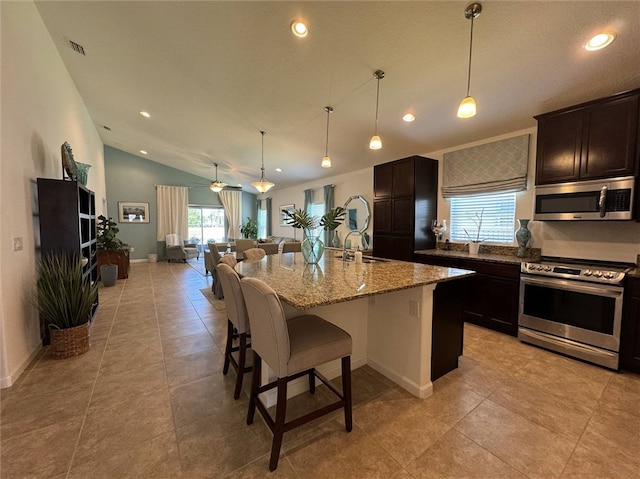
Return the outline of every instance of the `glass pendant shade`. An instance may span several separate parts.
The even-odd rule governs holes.
[[[382,148],[382,142],[380,136],[376,135],[375,135],[371,138],[369,148],[373,150],[377,150]]]
[[[267,133],[264,131],[260,131],[262,138],[262,143],[261,166],[261,180],[257,181],[250,184],[259,192],[264,194],[266,192],[271,188],[276,185],[275,184],[264,179],[264,135]]]
[[[321,165],[324,168],[329,168],[333,165],[331,163],[331,159],[329,156],[325,156],[322,158]]]
[[[380,137],[377,133],[378,121],[379,95],[379,88],[380,80],[384,77],[385,73],[381,70],[374,71],[374,77],[377,81],[376,105],[375,124],[375,129],[374,134],[370,141],[369,148],[373,150],[377,150],[382,148],[382,141]]]
[[[326,106],[324,109],[327,114],[326,129],[325,155],[321,161],[321,168],[329,168],[332,166],[331,159],[328,154],[329,130],[329,117],[331,112],[333,112],[333,108],[330,106]]]
[[[262,181],[253,182],[252,185],[254,187],[261,193],[265,193],[266,192],[275,185],[272,183],[263,179],[260,180]]]
[[[476,113],[476,101],[470,96],[466,96],[461,102],[458,109],[457,116],[460,118],[468,118],[473,117]]]

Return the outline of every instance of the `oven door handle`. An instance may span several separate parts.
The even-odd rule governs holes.
[[[606,214],[606,205],[607,201],[606,200],[608,189],[608,188],[605,184],[601,189],[600,193],[598,206],[599,208],[599,217],[604,218]]]
[[[553,278],[541,278],[523,275],[521,278],[522,283],[554,288],[564,290],[568,290],[583,293],[592,294],[600,296],[604,296],[617,297],[623,294],[623,287],[598,283],[600,284],[594,285],[586,283],[584,284],[580,282]]]

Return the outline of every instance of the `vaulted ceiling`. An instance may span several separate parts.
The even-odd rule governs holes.
[[[246,190],[260,176],[261,130],[265,130],[264,153],[266,177],[280,187],[347,172],[410,155],[426,153],[536,125],[534,115],[640,86],[640,1],[486,1],[474,25],[471,92],[478,104],[478,115],[469,119],[456,118],[457,105],[466,94],[470,23],[463,14],[468,2],[452,1],[357,2],[325,1],[175,1],[44,1],[35,3],[106,145],[204,177],[215,179],[214,162],[219,163],[218,178],[231,185],[242,184]],[[379,68],[386,73],[380,83],[379,132],[384,148],[376,151],[367,148],[375,126],[376,81],[372,73]],[[605,50],[590,52],[581,47],[592,35],[602,31],[615,31],[617,39]],[[334,167],[325,170],[319,166],[325,151],[326,119],[325,106],[332,106],[328,149]],[[309,35],[301,39],[291,34],[290,25],[295,18],[308,23]],[[417,117],[413,123],[402,122],[403,114],[410,111]],[[70,40],[84,48],[84,56],[71,47]],[[149,111],[151,118],[141,117],[140,110]]]

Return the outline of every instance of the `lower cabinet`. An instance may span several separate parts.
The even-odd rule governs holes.
[[[122,251],[99,251],[97,255],[98,271],[100,266],[108,264],[116,264],[118,267],[118,279],[127,279],[130,266],[129,250],[124,250]]]
[[[465,321],[517,337],[518,325],[519,286],[520,265],[499,263],[463,258],[441,257],[421,255],[417,255],[420,262],[440,266],[461,268],[476,271],[476,275],[468,279],[468,286],[465,291],[465,295],[458,298],[462,304],[462,316]]]
[[[628,278],[625,288],[625,293],[621,334],[620,353],[620,368],[638,373],[640,373],[640,278]]]

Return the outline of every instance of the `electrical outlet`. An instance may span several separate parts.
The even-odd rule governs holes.
[[[135,250],[133,246],[130,246],[129,249],[130,252],[134,252]]]
[[[419,302],[417,301],[413,300],[409,301],[409,315],[413,317],[418,318],[419,316],[419,309],[420,311]]]
[[[15,251],[19,251],[23,250],[23,237],[14,237],[13,240],[13,250]]]

